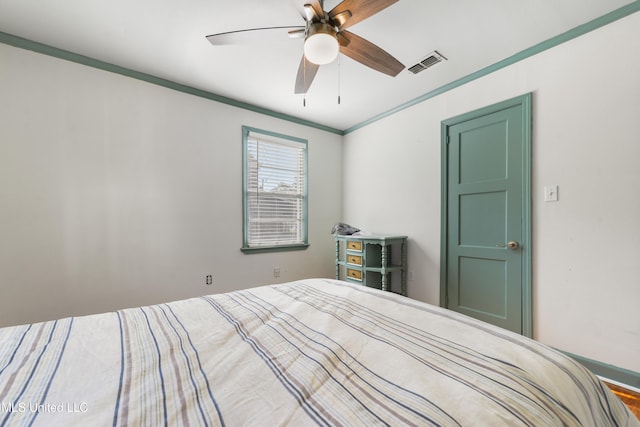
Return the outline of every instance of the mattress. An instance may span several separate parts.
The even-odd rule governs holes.
[[[0,329],[0,426],[28,425],[47,426],[101,426],[105,425],[192,426],[375,426],[496,426],[640,426],[639,422],[604,384],[579,363],[537,342],[450,311],[394,294],[330,279],[310,279],[113,312]]]

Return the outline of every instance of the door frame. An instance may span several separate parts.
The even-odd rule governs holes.
[[[448,230],[448,174],[449,170],[448,137],[450,127],[461,123],[516,106],[520,106],[522,113],[523,133],[522,186],[523,238],[521,244],[522,258],[522,334],[530,338],[533,336],[532,325],[532,257],[531,210],[532,206],[531,193],[531,153],[532,131],[532,92],[451,118],[441,122],[441,235],[440,268],[440,306],[446,308],[447,304]]]

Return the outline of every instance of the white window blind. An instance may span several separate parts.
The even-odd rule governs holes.
[[[245,246],[250,248],[298,245],[306,242],[306,143],[251,131],[246,135],[245,196]]]

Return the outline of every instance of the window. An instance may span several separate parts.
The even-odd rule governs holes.
[[[243,126],[243,193],[244,237],[242,250],[246,252],[273,250],[289,250],[304,249],[308,246],[307,233],[307,141],[301,139]]]

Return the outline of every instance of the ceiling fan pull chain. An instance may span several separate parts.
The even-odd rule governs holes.
[[[303,61],[303,81],[306,82],[306,77],[307,61],[305,58]],[[307,107],[306,106],[306,90],[303,94],[303,108]],[[308,25],[307,26],[308,28]]]
[[[341,103],[341,60],[339,56],[338,58],[338,105],[342,104]]]

